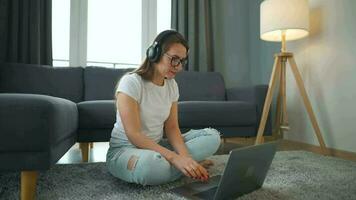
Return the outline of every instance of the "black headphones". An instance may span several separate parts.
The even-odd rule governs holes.
[[[183,39],[184,37],[178,32],[174,30],[166,30],[162,32],[155,38],[155,39],[152,45],[149,46],[146,52],[146,55],[149,61],[152,62],[158,62],[162,52],[162,45],[168,36],[176,34],[179,37]]]

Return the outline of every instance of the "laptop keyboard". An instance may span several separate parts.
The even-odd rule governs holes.
[[[215,193],[218,187],[214,187],[212,188],[202,192],[197,193],[192,196],[194,196],[198,197],[202,199],[213,199],[215,195]]]
[[[221,177],[222,176],[214,176],[216,177],[212,177],[208,182],[199,182],[201,181],[192,182],[188,187],[197,192],[197,193],[205,191],[218,186],[219,181]]]

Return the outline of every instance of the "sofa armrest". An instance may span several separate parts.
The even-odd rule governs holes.
[[[76,132],[78,125],[78,111],[75,103],[65,99],[45,95],[27,94],[20,94],[0,93],[0,152],[38,152],[49,151],[54,145],[63,140],[70,137],[75,137]]]
[[[227,101],[244,101],[256,104],[257,108],[257,119],[256,130],[258,130],[259,125],[263,110],[265,99],[268,89],[268,85],[255,85],[257,86],[243,87],[239,87],[227,89],[226,93],[227,95]],[[272,105],[271,105],[265,129],[265,133],[271,134],[272,130],[271,119],[271,110]]]

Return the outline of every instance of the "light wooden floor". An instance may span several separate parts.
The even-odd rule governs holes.
[[[224,154],[228,153],[232,149],[240,147],[252,145],[254,144],[255,138],[229,138],[223,143],[222,143],[221,147],[216,154]],[[280,140],[278,147],[278,151],[301,150],[309,151],[320,154],[320,150],[318,146],[311,145],[303,143],[292,141],[284,140]],[[90,150],[90,155],[89,162],[105,162],[105,158],[107,150],[109,147],[109,142],[98,142],[94,144],[94,148]],[[58,162],[58,164],[82,163],[81,152],[77,142]],[[330,149],[332,156],[346,159],[356,161],[356,153],[349,152],[332,149]],[[269,136],[265,137],[265,142],[272,141],[276,140],[272,137],[267,137]]]
[[[302,150],[309,151],[315,153],[321,154],[321,151],[319,146],[312,145],[300,142],[281,139],[278,146],[277,150],[279,151],[283,151]],[[349,152],[330,148],[328,150],[330,151],[331,155],[331,156],[341,158],[348,160],[356,161],[356,153],[354,152]],[[244,145],[253,145],[255,141],[255,138],[230,138],[232,139],[227,139],[227,142],[232,143]],[[271,136],[266,136],[265,138],[265,142],[274,141],[275,139]]]

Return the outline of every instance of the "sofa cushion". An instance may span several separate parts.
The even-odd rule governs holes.
[[[79,129],[106,129],[108,128],[112,129],[116,120],[116,112],[114,100],[99,100],[95,101],[89,101],[81,102],[77,104],[79,115]]]
[[[76,102],[82,101],[83,97],[83,68],[79,67],[54,67],[42,65],[25,64],[15,63],[0,63],[0,93],[17,93],[40,94],[64,98]]]
[[[222,101],[226,99],[225,94],[225,86],[223,78],[221,74],[217,72],[188,72],[184,71],[176,75],[175,79],[178,84],[180,96],[178,101]]]
[[[98,100],[110,100],[114,99],[115,88],[117,83],[123,75],[129,72],[134,70],[133,68],[117,69],[98,67],[89,66],[85,68],[84,75],[84,87],[85,85],[84,97],[85,101]]]
[[[183,102],[178,102],[178,112],[179,122],[181,127],[195,127],[224,126],[229,127],[244,126],[248,126],[256,124],[256,105],[251,103],[239,101],[187,101]]]

